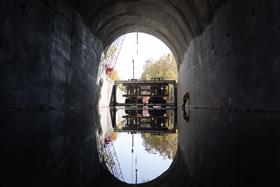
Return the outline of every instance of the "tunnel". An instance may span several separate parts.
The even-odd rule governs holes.
[[[0,82],[1,91],[0,95],[1,141],[0,166],[1,186],[16,186],[20,185],[39,186],[130,186],[118,180],[102,167],[98,160],[94,132],[100,130],[97,122],[100,117],[96,111],[98,107],[104,82],[100,77],[99,70],[100,58],[105,49],[118,37],[129,32],[142,32],[153,35],[161,40],[170,48],[176,59],[178,67],[178,92],[177,97],[179,134],[178,151],[169,169],[157,178],[140,186],[279,186],[280,152],[279,126],[280,96],[280,52],[280,2],[276,0],[149,0],[38,0],[2,0],[0,4]],[[189,93],[189,102],[186,110],[181,109],[185,93]]]

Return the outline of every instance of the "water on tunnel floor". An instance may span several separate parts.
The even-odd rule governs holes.
[[[132,108],[106,108],[100,109],[102,134],[98,136],[100,160],[115,177],[124,182],[131,184],[136,184],[148,182],[156,178],[168,169],[172,162],[177,150],[178,143],[177,120],[176,109],[164,109]]]
[[[280,164],[280,114],[262,113],[230,112],[224,111],[179,109],[155,113],[149,115],[155,115],[159,122],[151,126],[152,119],[141,119],[135,116],[148,115],[143,111],[136,110],[130,111],[104,108],[99,110],[94,109],[37,111],[5,112],[0,112],[0,143],[1,147],[0,158],[0,186],[127,186],[110,173],[110,168],[103,167],[111,161],[101,155],[102,149],[112,142],[119,160],[125,183],[135,183],[137,169],[138,183],[148,180],[153,180],[143,185],[148,186],[279,186]],[[178,133],[178,143],[177,150],[167,151],[161,148],[162,144],[147,142],[160,131],[170,131],[170,133],[165,132],[163,137],[169,135],[175,135],[174,130]],[[131,124],[140,128],[126,129],[128,120],[127,113],[132,114]],[[150,125],[139,125],[139,121],[144,122],[149,121]],[[132,144],[132,134],[134,136],[133,156],[131,152]],[[166,118],[162,118],[162,113],[165,117],[169,116],[170,124],[166,122]],[[140,132],[148,131],[148,135],[142,134]],[[145,170],[147,166],[147,162],[151,170]],[[166,143],[167,149],[173,146]],[[146,160],[141,160],[145,154]],[[154,170],[156,174],[148,173]],[[140,174],[145,171],[146,175]],[[137,156],[137,163],[134,162]]]

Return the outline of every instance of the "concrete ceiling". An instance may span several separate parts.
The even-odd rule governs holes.
[[[105,47],[115,40],[118,37],[126,33],[133,32],[144,32],[153,35],[161,40],[171,49],[177,60],[181,61],[185,50],[189,41],[196,36],[199,35],[211,20],[213,13],[222,2],[224,0],[141,0],[102,0],[98,1],[89,0],[85,0],[75,4],[79,7],[79,11],[85,22],[93,33],[100,39]]]

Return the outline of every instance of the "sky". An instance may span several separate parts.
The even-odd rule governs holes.
[[[118,138],[113,142],[115,149],[125,181],[126,182],[131,184],[135,183],[136,172],[135,171],[136,167],[138,169],[137,173],[138,177],[138,183],[146,182],[152,180],[160,175],[170,167],[172,160],[167,158],[165,159],[158,153],[152,154],[147,152],[143,144],[143,140],[140,134],[134,134],[134,150],[133,154],[131,153],[132,143],[132,134],[124,133],[118,133]],[[137,163],[135,161],[137,157]]]
[[[132,135],[127,133],[118,133],[118,137],[114,144],[115,150],[126,182],[131,183],[135,183],[135,168],[139,169],[138,170],[138,182],[140,183],[151,180],[157,177],[163,173],[169,167],[173,160],[168,159],[164,159],[159,153],[153,154],[148,153],[145,149],[143,145],[143,140],[140,134],[134,134],[134,154],[131,153],[131,141]],[[161,41],[155,37],[151,35],[143,33],[138,33],[138,57],[137,54],[137,40],[137,36],[136,32],[126,34],[123,44],[114,69],[117,70],[121,80],[133,79],[133,68],[132,61],[134,58],[135,66],[135,78],[140,79],[141,75],[143,71],[143,67],[146,61],[151,58],[155,60],[166,54],[171,53],[170,49]],[[137,156],[137,164],[134,163]]]
[[[148,34],[142,33],[138,33],[138,57],[137,54],[137,41],[137,35],[135,31],[134,33],[130,33],[126,34],[122,47],[115,66],[115,70],[117,70],[121,80],[133,79],[133,68],[132,61],[134,58],[135,66],[135,76],[134,78],[140,79],[141,75],[143,71],[143,65],[144,67],[146,61],[151,58],[156,60],[157,59],[158,59],[165,54],[171,53],[170,49],[160,40],[153,36]]]

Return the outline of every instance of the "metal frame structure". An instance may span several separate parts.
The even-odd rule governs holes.
[[[105,73],[108,75],[113,71],[118,58],[123,44],[125,39],[125,35],[123,35],[121,36],[114,41],[111,45],[114,45],[116,49],[116,51],[112,54],[111,55],[108,59],[101,63],[104,67]]]
[[[158,106],[176,106],[177,104],[177,85],[175,80],[165,80],[158,78],[157,79],[147,80],[140,80],[134,79],[125,81],[123,80],[119,81],[115,81],[115,83],[113,91],[113,106],[128,106],[126,107],[135,106],[151,106],[149,107]],[[116,94],[117,89],[115,88],[119,85],[123,85],[127,93],[122,96],[126,98],[126,103],[118,103],[117,100]],[[170,86],[173,86],[174,90],[173,91],[173,98],[174,96],[173,102],[166,102],[165,98],[169,97],[172,93],[168,93],[170,92]],[[143,97],[149,97],[149,102],[147,103],[143,102]]]
[[[122,116],[123,119],[126,119],[125,125],[121,128],[117,127],[116,120],[116,113],[117,109],[113,109],[110,111],[111,115],[112,125],[114,129],[114,132],[126,132],[134,134],[137,133],[150,133],[154,134],[171,133],[176,133],[177,125],[177,110],[175,109],[150,109],[149,111],[149,115],[147,116],[142,115],[144,114],[139,114],[138,110],[133,109],[126,111],[127,115]],[[168,111],[174,111],[173,118],[172,118],[165,113]],[[172,123],[174,127],[170,128],[170,126]],[[135,111],[133,112],[128,112],[130,111]],[[119,109],[122,110],[124,109]]]
[[[123,175],[118,158],[116,154],[116,152],[114,146],[112,142],[108,143],[110,144],[106,144],[104,148],[105,154],[108,157],[106,158],[105,159],[105,163],[109,171],[116,177],[120,180],[123,181],[125,181]]]

